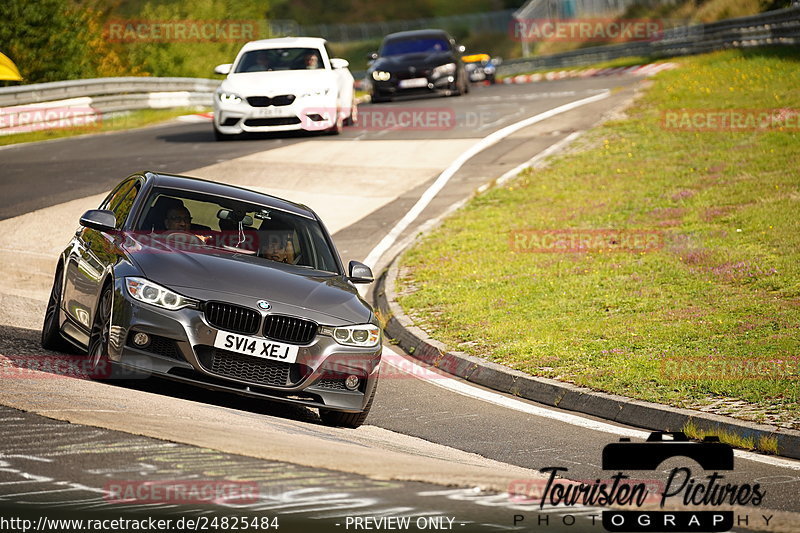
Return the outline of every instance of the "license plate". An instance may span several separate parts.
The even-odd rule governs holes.
[[[261,338],[242,335],[221,331],[219,331],[215,337],[214,347],[256,357],[290,363],[296,362],[299,350],[298,346],[280,343]]]
[[[294,116],[294,114],[289,110],[273,107],[267,107],[263,108],[255,108],[251,113],[253,117],[260,118],[274,118]]]
[[[414,78],[412,79],[400,80],[398,84],[400,88],[412,88],[427,87],[428,83],[427,78]]]

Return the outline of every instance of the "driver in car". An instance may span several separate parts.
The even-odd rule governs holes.
[[[295,250],[291,236],[291,232],[287,231],[272,231],[268,233],[266,241],[262,246],[261,251],[261,256],[271,260],[290,264],[294,264],[296,257]]]
[[[181,231],[186,232],[190,231],[192,218],[191,214],[187,208],[183,206],[176,206],[168,210],[164,222],[165,228],[169,231]]]

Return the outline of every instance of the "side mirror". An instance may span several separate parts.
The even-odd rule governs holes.
[[[367,59],[370,60],[377,60],[378,58],[379,57],[377,52],[372,52],[367,55]]]
[[[232,63],[227,63],[229,64],[222,64],[218,65],[214,68],[214,72],[215,74],[224,75],[228,75],[231,71]]]
[[[464,45],[460,45],[455,49],[459,52],[457,53],[464,53],[466,49]]]
[[[339,58],[332,58],[331,61],[331,65],[333,69],[341,69],[346,68],[349,66],[349,62],[347,60]]]
[[[79,221],[81,226],[97,230],[103,232],[109,232],[115,230],[116,220],[114,213],[109,210],[89,210],[82,215]]]
[[[350,261],[348,271],[349,273],[348,277],[351,282],[356,283],[370,283],[374,281],[373,273],[369,267],[362,263],[357,261]]]

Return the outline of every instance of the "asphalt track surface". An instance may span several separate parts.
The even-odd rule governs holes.
[[[313,524],[316,530],[357,530],[347,517],[411,517],[414,531],[417,517],[453,517],[453,530],[605,531],[597,521],[601,509],[543,508],[508,497],[503,486],[548,466],[568,467],[565,477],[577,480],[611,477],[599,466],[603,446],[617,440],[619,435],[529,414],[467,397],[401,372],[391,372],[381,383],[366,427],[350,432],[322,427],[313,411],[216,394],[158,380],[105,384],[64,379],[6,383],[0,396],[0,450],[0,506],[3,516],[68,516],[82,519],[99,512],[110,516],[219,516],[238,513],[279,516],[283,530]],[[209,123],[176,123],[131,131],[0,149],[1,184],[0,219],[11,221],[25,214],[105,192],[127,174],[142,169],[182,173],[284,148],[319,147],[320,142],[477,140],[502,127],[557,106],[611,89],[610,97],[524,129],[475,156],[461,168],[399,240],[413,236],[420,224],[437,216],[476,189],[576,131],[586,130],[629,98],[642,79],[629,76],[556,81],[522,86],[478,87],[465,97],[409,100],[361,108],[365,116],[378,110],[430,108],[451,113],[456,127],[418,130],[348,129],[339,138],[310,135],[262,135],[225,143],[214,143]],[[262,500],[249,506],[147,503],[139,505],[109,502],[103,489],[110,481],[121,480],[250,480],[260,483]],[[735,509],[742,529],[792,531],[798,527],[800,472],[797,462],[770,464],[737,458],[735,470],[725,476],[730,484],[761,484],[767,494],[761,506]],[[338,228],[333,237],[344,260],[363,259],[434,181],[435,172],[354,223]],[[0,326],[0,354],[41,354],[36,327],[29,321],[11,321],[6,312]],[[395,453],[457,465],[453,470],[431,462],[430,474],[393,458]],[[41,298],[8,299],[0,300],[39,311]],[[268,450],[281,439],[295,446],[276,459]],[[475,488],[490,469],[518,477],[495,476],[482,491]],[[664,479],[664,472],[637,473],[638,479]],[[386,464],[371,471],[368,458],[374,456]],[[361,448],[365,458],[339,454]],[[661,466],[665,472],[684,463],[676,460]],[[320,455],[327,444],[333,450],[327,458]],[[762,515],[775,515],[768,527]],[[74,225],[73,220],[52,223]]]

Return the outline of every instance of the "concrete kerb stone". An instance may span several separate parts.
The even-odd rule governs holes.
[[[777,439],[779,455],[800,460],[800,432],[693,410],[676,408],[605,393],[550,379],[532,376],[474,356],[448,350],[444,344],[431,338],[406,315],[397,303],[395,286],[398,275],[398,254],[389,266],[379,276],[373,293],[376,306],[386,319],[385,333],[412,357],[457,377],[484,387],[544,404],[650,430],[663,431],[679,431],[691,422],[701,430],[716,433],[726,433],[752,439],[757,443],[761,439],[768,438]]]

